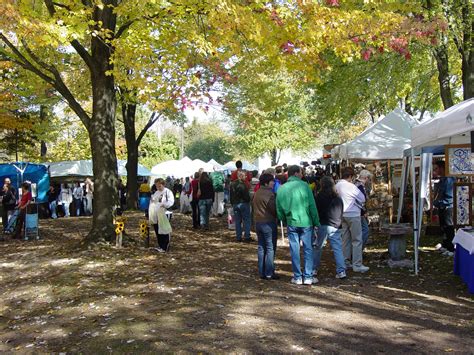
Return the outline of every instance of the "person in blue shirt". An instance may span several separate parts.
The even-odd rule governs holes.
[[[433,177],[439,179],[439,182],[435,191],[434,205],[438,210],[439,223],[444,235],[442,242],[437,245],[437,249],[447,256],[452,256],[454,251],[454,246],[452,243],[455,233],[454,234],[453,217],[453,189],[455,178],[445,176],[445,161],[435,161],[433,168]]]

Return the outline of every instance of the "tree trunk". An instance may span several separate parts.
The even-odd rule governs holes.
[[[136,137],[135,121],[136,113],[136,105],[132,104],[122,103],[122,113],[125,132],[125,137],[127,148],[127,163],[126,167],[127,171],[127,207],[133,209],[137,209],[138,193],[138,178],[137,174],[138,162],[138,143]]]
[[[96,242],[102,240],[111,240],[114,235],[113,216],[113,209],[117,202],[117,185],[118,181],[117,162],[115,147],[115,117],[116,101],[113,77],[100,72],[92,75],[93,107],[93,112],[89,128],[89,133],[92,155],[94,180],[93,209],[93,219],[92,228],[87,238],[91,242]]]
[[[454,105],[450,84],[449,66],[447,49],[446,45],[443,44],[438,47],[434,49],[433,54],[437,64],[438,72],[438,81],[440,89],[440,94],[443,104],[444,109],[448,109],[450,107]]]
[[[273,166],[277,165],[280,159],[281,154],[281,150],[274,148],[276,149],[272,149],[271,154],[271,162],[272,166]]]
[[[463,30],[463,42],[461,54],[462,63],[461,70],[462,68],[463,98],[466,100],[474,97],[474,17],[474,4],[468,2],[470,1],[465,1],[462,8]]]
[[[92,228],[87,237],[88,242],[94,242],[102,240],[111,240],[114,235],[113,214],[114,208],[118,201],[117,186],[118,182],[117,161],[115,146],[115,129],[116,97],[114,76],[105,74],[114,68],[111,60],[112,48],[100,38],[92,37],[91,42],[92,63],[90,67],[92,88],[92,115],[88,129],[91,147],[94,179],[93,219]],[[104,27],[114,32],[116,24],[116,16],[113,11],[113,7],[107,6],[110,4],[116,6],[115,1],[104,1],[104,8],[94,7],[93,19]]]

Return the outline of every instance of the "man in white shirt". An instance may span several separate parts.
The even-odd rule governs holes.
[[[343,211],[342,226],[343,253],[346,260],[346,264],[350,267],[351,255],[352,257],[352,267],[354,272],[367,272],[370,268],[362,264],[362,251],[363,247],[361,221],[361,209],[365,201],[365,197],[361,190],[352,182],[354,175],[354,170],[350,167],[345,167],[342,172],[342,178],[336,185],[336,189],[343,201],[344,207]]]

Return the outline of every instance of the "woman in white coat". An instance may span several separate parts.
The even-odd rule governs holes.
[[[69,210],[70,205],[73,200],[72,191],[69,187],[68,184],[61,184],[59,196],[59,204],[61,204],[63,208],[65,218],[70,216],[70,208]]]
[[[169,234],[159,234],[158,218],[158,214],[161,208],[162,209],[166,210],[174,205],[174,197],[172,191],[165,187],[165,181],[160,178],[154,180],[156,191],[151,195],[149,209],[149,222],[153,225],[157,239],[159,247],[158,251],[168,251],[170,236]]]

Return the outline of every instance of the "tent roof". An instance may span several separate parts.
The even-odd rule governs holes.
[[[397,108],[391,112],[368,128],[352,141],[340,145],[335,147],[332,152],[337,158],[342,159],[373,160],[402,159],[404,150],[411,146],[411,129],[419,123],[403,110]]]
[[[214,169],[213,165],[205,162],[199,159],[192,160],[185,156],[182,160],[171,160],[160,163],[156,165],[152,168],[151,173],[154,176],[172,176],[176,178],[179,178],[191,176],[197,171],[202,168],[207,172],[212,172]]]
[[[249,161],[242,161],[243,166],[241,167],[245,170],[249,171],[258,170],[258,167],[253,164],[248,162]],[[229,170],[232,171],[237,170],[235,163],[236,162],[230,161],[223,165],[225,170]]]
[[[52,177],[89,177],[93,176],[93,168],[91,160],[77,160],[75,161],[65,161],[49,163],[50,175]],[[121,176],[127,176],[126,165],[127,161],[123,160],[117,160],[118,174]],[[150,176],[151,172],[146,168],[139,164],[137,170],[138,176]]]
[[[412,147],[417,148],[449,144],[461,144],[470,142],[470,138],[467,133],[474,130],[474,99],[469,99],[458,104],[438,114],[433,118],[413,128],[411,136]]]

